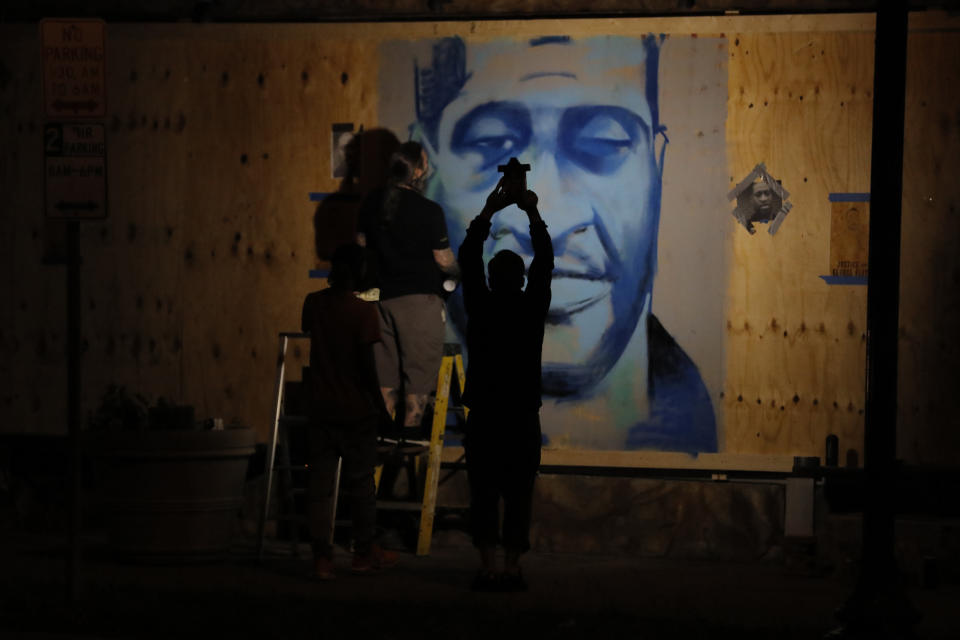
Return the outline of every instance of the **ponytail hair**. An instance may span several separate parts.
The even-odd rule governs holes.
[[[423,146],[416,141],[409,141],[400,145],[397,151],[392,154],[389,165],[388,176],[388,182],[391,187],[400,186],[422,190],[423,184],[417,184],[421,180],[414,180],[415,169],[423,168]]]
[[[400,198],[400,188],[412,189],[421,193],[425,187],[426,177],[425,171],[418,178],[414,177],[415,169],[423,168],[423,147],[419,142],[409,141],[402,144],[391,156],[388,169],[388,188],[385,195],[381,220],[381,226],[389,226],[394,219]]]

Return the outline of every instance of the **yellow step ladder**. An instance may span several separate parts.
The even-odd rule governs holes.
[[[444,345],[444,353],[439,370],[425,482],[424,488],[417,548],[416,554],[420,556],[429,555],[432,537],[442,458],[442,452],[448,412],[452,377],[456,373],[459,389],[459,396],[462,397],[465,385],[465,376],[460,344],[448,343]],[[468,412],[467,408],[463,406],[464,420]]]

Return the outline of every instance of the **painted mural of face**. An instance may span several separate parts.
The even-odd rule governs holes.
[[[616,363],[637,327],[654,278],[660,199],[660,171],[655,144],[658,123],[649,99],[647,66],[651,41],[628,38],[595,38],[577,42],[566,38],[543,38],[528,42],[497,42],[468,46],[465,83],[441,113],[427,144],[436,170],[427,194],[445,207],[452,246],[459,247],[466,228],[499,178],[497,167],[515,156],[532,166],[526,182],[536,192],[554,244],[556,261],[543,353],[543,393],[556,396],[585,396]],[[521,255],[529,267],[532,251],[526,215],[512,206],[496,216],[485,250],[485,261],[500,250],[509,249]],[[456,296],[450,305],[454,321],[462,329],[465,325],[461,302]]]

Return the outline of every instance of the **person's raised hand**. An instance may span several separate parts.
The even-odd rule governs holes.
[[[482,214],[489,219],[495,213],[512,204],[513,200],[507,193],[503,187],[503,178],[501,178],[493,190],[488,196]]]
[[[519,208],[529,213],[531,210],[535,211],[538,203],[538,196],[533,190],[528,190],[520,195],[517,204]]]

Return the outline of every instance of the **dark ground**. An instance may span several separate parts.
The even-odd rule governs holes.
[[[7,531],[0,543],[0,638],[162,638],[185,637],[278,638],[488,638],[525,636],[532,638],[607,638],[626,633],[637,639],[716,638],[782,639],[817,638],[836,624],[832,612],[852,591],[852,578],[843,571],[817,577],[788,572],[781,561],[743,563],[530,553],[523,563],[530,591],[516,594],[477,594],[468,589],[477,562],[466,539],[454,536],[438,541],[430,557],[418,558],[404,551],[398,567],[370,578],[350,575],[348,553],[338,548],[336,581],[317,583],[308,578],[309,561],[282,554],[290,547],[272,547],[265,562],[257,564],[250,547],[237,549],[227,558],[217,563],[171,566],[135,565],[111,559],[91,543],[84,568],[82,600],[76,610],[63,605],[63,558],[56,540]],[[943,584],[931,589],[908,587],[908,598],[924,616],[917,628],[918,638],[960,639],[960,584]]]

